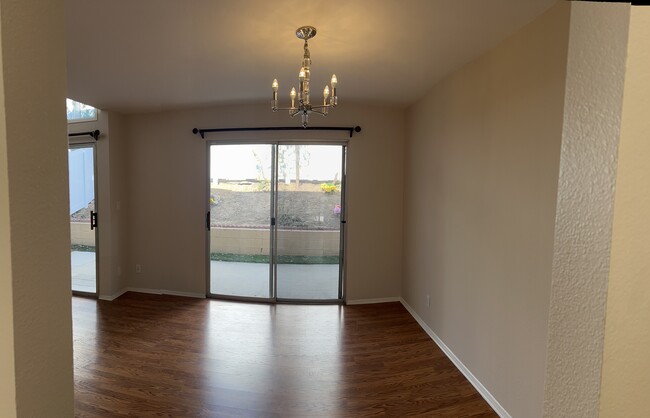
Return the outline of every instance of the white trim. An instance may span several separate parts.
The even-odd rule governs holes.
[[[141,288],[128,287],[126,290],[128,292],[144,293],[146,294],[163,295],[162,290],[157,289]]]
[[[93,118],[83,118],[67,119],[67,123],[69,124],[82,123],[93,122],[98,121],[98,115],[96,111],[95,115],[97,115]]]
[[[162,295],[168,295],[185,297],[200,298],[206,298],[205,294],[167,290],[161,289],[138,288],[132,287],[128,287],[123,289],[112,295],[99,297],[100,300],[112,301],[116,299],[122,295],[127,292],[143,293],[147,294]]]
[[[379,303],[396,302],[400,302],[402,298],[398,297],[389,297],[385,298],[365,299],[348,300],[346,303],[348,305],[353,305],[372,304]]]
[[[167,295],[179,296],[186,297],[197,298],[201,298],[205,299],[206,295],[205,294],[190,292],[175,291],[169,290],[161,290],[162,294]]]
[[[409,305],[403,298],[398,298],[402,304],[424,330],[433,340],[481,395],[501,418],[513,418],[506,410],[487,389],[471,372],[451,350],[435,333],[415,311]]]
[[[115,300],[116,299],[128,291],[128,289],[124,288],[126,289],[121,289],[121,290],[117,292],[112,295],[100,295],[99,298],[100,300],[111,301]]]
[[[187,297],[198,298],[206,298],[205,294],[169,290],[161,289],[137,288],[129,287],[125,290],[127,291],[150,294],[161,295],[167,295]]]

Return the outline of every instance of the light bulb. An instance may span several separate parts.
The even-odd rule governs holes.
[[[277,92],[278,90],[278,84],[277,79],[274,79],[272,85],[273,91]]]
[[[303,68],[301,68],[299,72],[299,79],[300,81],[304,81],[305,77],[305,69]]]
[[[337,79],[335,74],[333,74],[331,80],[331,84],[332,88],[336,88],[337,84]]]
[[[325,100],[329,96],[330,92],[329,87],[327,86],[325,86],[323,93]]]
[[[296,91],[295,87],[292,87],[290,94],[290,96],[293,100],[296,96]]]

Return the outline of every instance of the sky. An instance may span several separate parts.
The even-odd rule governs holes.
[[[217,179],[239,180],[250,179],[271,179],[272,145],[246,145],[212,145],[210,151],[210,176],[213,182]],[[301,157],[300,176],[301,180],[331,181],[341,179],[342,149],[341,145],[300,145]],[[281,181],[286,177],[295,178],[295,145],[279,145],[279,177]]]

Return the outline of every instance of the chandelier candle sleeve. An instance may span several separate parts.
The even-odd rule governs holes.
[[[274,110],[277,108],[278,104],[278,84],[277,79],[274,79],[272,84],[273,92],[273,101],[272,105]]]
[[[307,80],[306,82],[306,72],[304,67],[300,69],[299,74],[299,98],[301,102],[307,103],[309,102],[308,97],[307,95],[306,97],[306,88],[305,88],[308,82]]]
[[[328,110],[337,106],[337,80],[336,75],[332,75],[330,86],[325,86],[323,93],[323,105],[312,105],[310,99],[310,87],[311,61],[308,40],[314,37],[317,31],[316,28],[309,26],[304,26],[296,29],[296,36],[300,39],[304,40],[304,54],[298,76],[299,80],[299,89],[292,88],[290,93],[291,101],[291,108],[280,108],[278,105],[278,84],[277,79],[274,79],[272,84],[273,92],[272,111],[288,110],[291,118],[301,114],[302,126],[307,128],[309,113],[316,113],[326,117]],[[299,100],[296,104],[296,96]]]

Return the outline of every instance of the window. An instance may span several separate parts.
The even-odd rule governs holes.
[[[97,120],[97,109],[93,107],[70,99],[66,99],[67,117],[68,122],[76,122],[93,121]]]

